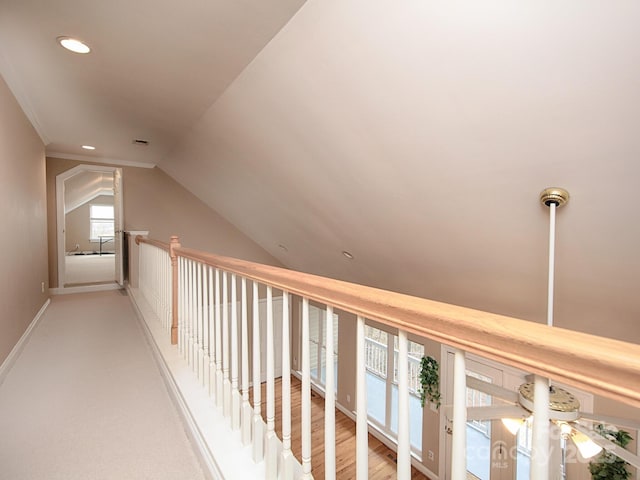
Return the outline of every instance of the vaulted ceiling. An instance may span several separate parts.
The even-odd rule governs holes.
[[[637,211],[640,204],[640,5],[636,2],[504,2],[495,0],[447,2],[423,1],[375,2],[360,0],[259,1],[131,2],[0,0],[0,68],[52,154],[81,155],[80,144],[91,143],[98,147],[92,158],[155,163],[284,263],[293,268],[538,321],[546,316],[548,208],[539,204],[539,191],[548,186],[562,186],[572,194],[569,203],[557,212],[556,324],[640,343],[640,284],[640,225]],[[70,55],[54,42],[58,35],[78,35],[95,49],[85,57]],[[131,144],[135,137],[151,141],[148,147]]]

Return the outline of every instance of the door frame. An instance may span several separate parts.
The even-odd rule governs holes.
[[[58,276],[57,274],[58,286],[57,293],[74,293],[84,291],[90,291],[118,289],[122,287],[122,284],[118,283],[118,279],[114,279],[114,283],[110,284],[72,287],[65,287],[65,217],[65,204],[64,200],[65,186],[65,181],[70,178],[81,172],[94,172],[111,173],[115,175],[116,170],[120,172],[120,177],[122,177],[122,168],[99,165],[81,164],[61,173],[56,176],[56,217],[57,239],[57,260]],[[114,205],[119,204],[122,209],[122,190],[120,187],[119,191],[114,191],[114,196],[119,196],[118,203],[114,197]],[[119,263],[120,267],[120,271],[122,271],[122,251],[116,251],[115,256],[115,262]],[[120,210],[119,221],[120,225],[115,225],[115,230],[123,230],[122,226],[124,222],[122,212]]]

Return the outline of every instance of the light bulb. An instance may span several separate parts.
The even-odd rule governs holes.
[[[592,457],[602,451],[602,447],[601,447],[594,442],[586,435],[574,429],[571,437],[581,454],[583,458],[587,459]]]
[[[516,435],[518,432],[521,426],[523,425],[524,421],[523,419],[503,418],[501,419],[503,424],[511,434]]]
[[[559,425],[561,430],[561,434],[565,436],[566,436],[570,435],[573,429],[568,423],[564,422],[560,422]]]

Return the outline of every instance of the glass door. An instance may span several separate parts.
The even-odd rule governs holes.
[[[468,478],[476,480],[510,480],[514,478],[515,470],[515,463],[509,452],[515,452],[515,440],[506,430],[500,420],[469,420],[466,425],[466,457]],[[498,368],[467,358],[467,375],[502,387],[503,381],[503,371]],[[468,407],[481,407],[495,405],[501,401],[483,392],[471,388],[467,388],[466,402]],[[447,460],[445,478],[451,478],[451,462],[456,460],[451,458],[451,424],[447,419],[447,432],[445,445]],[[453,369],[447,367],[447,375],[444,383],[445,395],[445,403],[452,404],[453,376]],[[453,352],[446,352],[447,366],[453,366]]]

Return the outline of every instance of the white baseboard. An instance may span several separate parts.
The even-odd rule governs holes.
[[[117,283],[110,283],[108,284],[92,285],[72,287],[60,288],[50,288],[48,292],[52,295],[59,295],[81,293],[85,293],[102,291],[117,290],[125,288]]]
[[[156,361],[171,397],[179,411],[186,425],[186,431],[192,444],[196,450],[198,458],[207,478],[211,480],[223,479],[222,473],[207,447],[205,442],[191,413],[166,363],[149,327],[146,322],[145,317],[138,304],[136,295],[132,292],[130,288],[127,288],[130,300],[138,317],[139,323],[151,348]]]
[[[47,299],[21,337],[3,362],[0,366],[0,385],[1,385],[26,344],[32,332],[37,325],[49,304],[51,299]]]
[[[264,462],[256,464],[252,461],[251,446],[241,447],[240,431],[229,431],[229,418],[225,418],[218,410],[180,354],[176,346],[170,344],[168,335],[138,290],[127,287],[130,299],[166,384],[168,391],[185,423],[185,430],[193,446],[206,477],[213,480],[229,478],[265,478]]]

